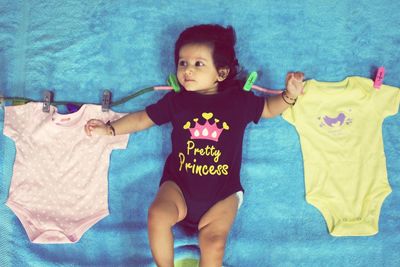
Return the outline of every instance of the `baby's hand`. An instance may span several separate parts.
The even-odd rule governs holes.
[[[106,124],[103,121],[95,119],[90,119],[86,124],[84,128],[86,133],[88,136],[92,136],[93,132],[96,135],[108,135],[108,132]]]
[[[304,73],[300,72],[289,72],[286,77],[286,86],[287,92],[286,92],[290,97],[295,98],[303,92],[303,85]]]

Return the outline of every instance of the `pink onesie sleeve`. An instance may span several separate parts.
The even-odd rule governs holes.
[[[21,136],[31,120],[32,109],[32,105],[28,103],[28,104],[24,105],[12,106],[5,106],[4,124],[3,133],[10,138],[15,141]]]

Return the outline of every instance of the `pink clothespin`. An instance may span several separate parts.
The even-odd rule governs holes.
[[[382,66],[380,67],[379,67],[377,72],[376,75],[374,82],[374,88],[376,88],[376,90],[379,90],[383,82],[385,72],[385,68]]]

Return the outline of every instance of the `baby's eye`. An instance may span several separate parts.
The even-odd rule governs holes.
[[[187,66],[187,62],[183,60],[182,60],[178,62],[178,65],[183,67],[186,66]]]
[[[196,61],[195,66],[197,67],[204,66],[204,63],[200,61]]]

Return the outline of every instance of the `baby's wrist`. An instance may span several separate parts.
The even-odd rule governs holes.
[[[287,89],[284,90],[286,96],[292,100],[298,99],[296,98],[299,96],[292,93]]]
[[[298,96],[294,96],[286,89],[282,92],[281,96],[284,102],[289,105],[294,105],[296,103],[297,97]]]
[[[109,121],[105,124],[106,128],[107,135],[115,136],[116,135],[115,133],[115,129],[112,125],[110,121]]]

